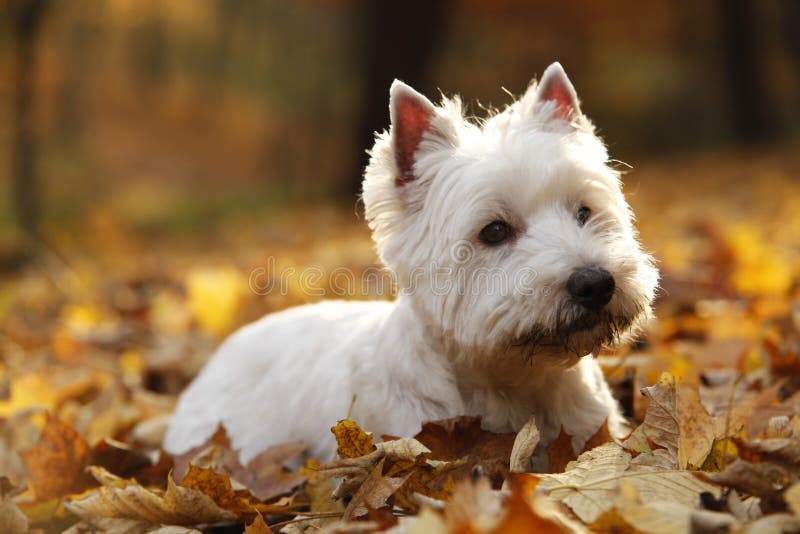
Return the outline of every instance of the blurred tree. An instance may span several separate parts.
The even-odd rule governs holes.
[[[388,2],[369,0],[360,0],[358,27],[364,29],[360,50],[363,76],[362,91],[360,103],[361,118],[358,124],[358,141],[361,152],[357,168],[352,171],[352,190],[356,195],[360,193],[362,173],[368,161],[365,151],[372,147],[374,133],[388,127],[388,90],[394,78],[400,79],[419,90],[428,93],[431,89],[427,84],[428,72],[434,56],[445,36],[450,0],[408,0],[401,2]]]
[[[158,10],[153,10],[140,23],[135,26],[129,37],[130,41],[131,62],[135,73],[140,81],[147,87],[157,87],[166,83],[170,73],[168,61],[169,35],[171,29]]]
[[[39,233],[39,216],[38,179],[36,167],[37,155],[37,139],[34,123],[34,112],[37,36],[50,5],[50,0],[14,0],[8,4],[15,48],[14,81],[13,152],[12,188],[19,226],[26,235],[27,253],[31,253]]]
[[[728,103],[735,135],[740,142],[748,144],[765,142],[773,139],[781,133],[781,123],[775,113],[767,86],[766,71],[764,67],[764,56],[755,0],[716,0],[716,8],[720,25],[720,44],[724,71],[727,79]]]

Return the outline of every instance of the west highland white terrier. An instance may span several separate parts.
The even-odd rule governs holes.
[[[399,290],[395,302],[324,301],[271,314],[231,335],[180,398],[165,439],[165,450],[177,454],[204,443],[222,424],[245,463],[271,444],[292,440],[306,441],[314,458],[330,460],[336,448],[329,428],[348,414],[354,394],[351,418],[377,434],[413,436],[425,421],[464,415],[480,416],[485,429],[498,432],[519,430],[534,414],[541,434],[540,452],[565,429],[577,451],[607,420],[612,435],[623,432],[624,420],[592,353],[630,336],[648,318],[658,276],[651,257],[641,250],[617,172],[610,166],[606,148],[580,109],[575,90],[559,63],[553,63],[522,98],[480,123],[465,119],[459,98],[444,99],[440,107],[398,80],[390,88],[391,130],[377,136],[363,183],[363,198],[367,219],[382,262],[392,271]]]

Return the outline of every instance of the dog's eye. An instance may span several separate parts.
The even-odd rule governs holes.
[[[583,205],[576,213],[576,218],[580,226],[584,226],[591,214],[591,209]]]
[[[511,234],[511,230],[507,223],[497,220],[490,223],[483,228],[480,233],[480,237],[483,242],[491,245],[498,244],[506,240]]]

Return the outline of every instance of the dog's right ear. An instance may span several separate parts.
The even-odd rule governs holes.
[[[445,136],[435,124],[437,117],[437,109],[427,98],[399,80],[395,80],[391,86],[390,95],[391,142],[398,171],[398,175],[395,180],[396,186],[402,186],[417,178],[414,172],[415,157],[425,136],[441,137]]]

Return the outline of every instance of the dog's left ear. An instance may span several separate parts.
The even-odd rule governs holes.
[[[423,139],[427,134],[433,139],[447,139],[443,122],[447,119],[438,115],[437,109],[427,98],[399,80],[395,80],[391,86],[390,95],[391,138],[398,172],[395,182],[400,187],[417,178],[414,172],[414,165]]]
[[[523,99],[529,103],[531,110],[544,102],[553,101],[556,106],[553,117],[571,122],[582,117],[577,94],[572,84],[560,63],[554,61],[545,71],[540,82],[535,86],[531,86]]]

